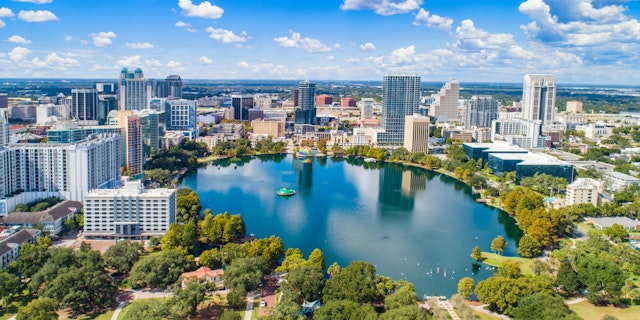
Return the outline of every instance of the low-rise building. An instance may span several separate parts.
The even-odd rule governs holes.
[[[627,217],[590,217],[586,219],[587,223],[593,224],[596,229],[602,230],[611,227],[615,224],[621,225],[627,230],[636,231],[640,225],[639,221],[631,219]]]
[[[573,182],[574,169],[572,164],[566,162],[545,154],[537,153],[490,153],[488,157],[488,165],[494,174],[501,176],[504,172],[516,171],[516,184],[519,184],[522,179],[528,177],[532,177],[536,174],[548,174],[552,176],[564,178],[569,183]]]
[[[19,226],[25,228],[29,228],[35,225],[40,224],[44,226],[44,231],[48,232],[52,235],[58,235],[63,231],[64,225],[64,220],[73,219],[78,212],[82,209],[82,203],[77,201],[68,201],[64,201],[42,211],[34,212],[13,212],[4,217],[3,218],[3,223],[10,227]]]
[[[181,274],[182,282],[182,287],[184,288],[188,280],[193,278],[200,279],[204,281],[209,283],[213,283],[216,288],[220,289],[224,288],[224,283],[223,279],[224,271],[223,269],[217,269],[213,270],[205,266],[203,266],[198,269],[192,272],[186,272]]]
[[[604,190],[604,182],[602,181],[589,178],[579,178],[567,186],[565,202],[566,205],[570,205],[590,203],[597,207],[600,203],[599,196]]]
[[[605,173],[606,187],[612,194],[619,191],[626,187],[631,185],[640,183],[640,179],[626,174],[614,171],[610,171]]]
[[[100,189],[94,190],[85,196],[84,200],[85,204],[84,211],[85,216],[84,229],[84,235],[88,238],[112,238],[145,239],[156,236],[162,236],[176,220],[176,190],[163,188],[153,189],[144,189],[141,181],[129,181],[120,189]]]
[[[36,229],[22,229],[19,227],[13,227],[10,229],[4,230],[0,235],[0,270],[8,267],[10,263],[18,258],[21,246],[26,243],[30,243],[35,244],[37,236],[41,235],[41,231]]]
[[[285,131],[285,123],[284,119],[278,119],[274,120],[255,120],[250,123],[253,128],[253,134],[265,134],[272,137],[284,137]]]

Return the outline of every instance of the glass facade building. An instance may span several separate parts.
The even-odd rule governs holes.
[[[413,74],[392,74],[384,76],[383,81],[382,114],[382,125],[384,132],[379,133],[378,144],[383,145],[403,145],[404,141],[405,125],[405,116],[419,113],[420,100],[421,94],[420,90],[421,80],[420,76]]]

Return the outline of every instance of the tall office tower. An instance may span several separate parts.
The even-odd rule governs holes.
[[[10,127],[7,114],[7,109],[3,109],[1,110],[0,111],[0,146],[5,145],[9,142],[9,127]]]
[[[295,124],[316,124],[316,84],[312,82],[308,81],[301,81],[298,85],[298,104],[295,106],[294,119]]]
[[[155,84],[155,92],[154,96],[160,98],[173,98],[182,99],[182,81],[180,75],[170,75],[164,80],[157,80]]]
[[[373,98],[362,98],[361,103],[362,103],[361,118],[363,120],[369,119],[373,119],[373,110],[374,104],[375,102]]]
[[[465,101],[465,128],[468,129],[475,127],[481,128],[482,127],[490,128],[492,120],[498,119],[499,102],[489,95],[479,95],[477,96],[473,96],[469,99]]]
[[[8,109],[8,94],[6,93],[0,93],[0,108],[6,109],[7,107]]]
[[[555,111],[556,89],[556,75],[539,75],[527,74],[524,78],[522,108],[522,113],[524,118],[530,120],[541,120],[543,126],[553,124]]]
[[[245,121],[249,120],[248,114],[248,110],[253,108],[254,101],[254,97],[251,95],[233,95],[231,96],[233,111],[234,109],[234,120]]]
[[[125,110],[127,111],[120,110],[118,113],[118,126],[124,129],[123,130],[125,143],[125,158],[126,167],[134,178],[142,175],[143,158],[142,137],[142,133],[140,119],[132,110]]]
[[[164,136],[166,129],[166,119],[164,110],[160,111],[149,109],[145,109],[139,112],[142,135],[143,156],[145,160],[147,158],[152,154],[156,153],[160,147],[160,141]]]
[[[385,132],[380,132],[377,140],[379,145],[403,145],[404,141],[405,125],[405,116],[419,112],[421,77],[415,74],[390,74],[383,77],[382,116],[382,126]]]
[[[429,115],[439,119],[454,120],[458,120],[458,105],[460,86],[459,82],[456,80],[451,80],[446,83],[439,92],[439,93],[434,96],[435,100],[429,109]]]
[[[141,110],[147,108],[148,99],[151,97],[151,87],[148,82],[144,77],[142,70],[140,68],[136,68],[134,72],[129,72],[128,68],[123,68],[120,74],[118,92],[119,90],[119,110]]]
[[[197,129],[196,124],[197,113],[196,112],[196,100],[176,99],[168,99],[165,103],[166,126],[167,130],[174,131],[188,131],[192,132]]]
[[[429,130],[430,122],[430,118],[417,114],[405,116],[404,148],[411,152],[419,152],[428,153]]]
[[[71,116],[76,119],[80,121],[93,120],[97,120],[98,108],[98,95],[96,89],[84,88],[80,88],[71,90],[72,98]]]

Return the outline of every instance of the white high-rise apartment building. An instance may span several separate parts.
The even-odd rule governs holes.
[[[124,187],[117,189],[105,189],[95,190],[86,195],[84,199],[84,210],[85,218],[84,231],[85,237],[108,238],[117,238],[145,239],[155,236],[162,236],[176,220],[176,189],[167,189],[163,188],[153,189],[144,189],[140,180],[125,183]]]
[[[456,80],[450,80],[442,88],[439,93],[434,96],[435,100],[429,109],[429,115],[438,119],[457,120],[458,118],[458,105],[460,86],[459,82]]]
[[[554,120],[556,93],[556,75],[546,75],[542,74],[538,75],[532,74],[527,74],[524,78],[522,108],[522,117],[529,120],[538,120],[542,121],[542,125],[552,125]]]
[[[9,129],[10,125],[8,121],[7,110],[8,109],[0,109],[0,146],[7,144],[9,141]]]
[[[429,117],[424,116],[417,114],[413,114],[415,115],[405,116],[404,148],[411,152],[419,152],[428,153],[429,129],[430,121]]]
[[[0,198],[0,216],[6,214],[19,202],[27,203],[41,197],[57,196],[67,200],[82,201],[85,194],[94,189],[120,186],[120,134],[104,134],[96,135],[77,143],[50,143],[44,144],[28,143],[10,144],[0,148]]]
[[[492,122],[491,133],[491,141],[505,141],[512,145],[516,145],[522,148],[533,148],[544,147],[545,137],[541,136],[541,120],[530,120],[517,118],[512,120],[500,119],[495,120]]]

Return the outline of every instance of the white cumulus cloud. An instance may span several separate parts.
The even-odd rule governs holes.
[[[117,36],[114,32],[110,31],[106,32],[93,33],[89,35],[92,39],[95,46],[99,47],[103,47],[111,45],[113,43],[112,39],[117,37]]]
[[[497,34],[492,34],[481,29],[475,27],[473,20],[466,19],[468,20],[463,20],[460,26],[456,28],[456,34],[455,36],[457,40],[456,45],[459,49],[474,51],[486,49],[499,49],[515,43],[513,35],[505,33]]]
[[[204,1],[195,6],[191,0],[179,0],[178,5],[183,11],[184,15],[192,17],[196,17],[212,19],[219,19],[222,15],[224,11],[222,8],[211,4],[209,1]]]
[[[331,51],[331,48],[320,41],[319,40],[306,37],[301,37],[301,34],[296,32],[291,31],[291,38],[285,36],[281,37],[277,37],[273,39],[281,46],[284,47],[300,48],[306,51],[311,52],[327,52]]]
[[[244,61],[239,61],[241,62],[238,62],[237,66],[241,68],[250,68],[250,66],[248,62]]]
[[[32,67],[43,68],[50,68],[58,70],[66,70],[67,68],[80,66],[80,63],[76,60],[71,58],[67,58],[61,57],[55,52],[47,55],[47,56],[43,61],[37,57],[31,60]]]
[[[141,64],[141,59],[140,55],[136,55],[134,56],[125,56],[121,58],[116,61],[116,65],[120,67],[131,67],[140,66]]]
[[[424,26],[438,29],[444,31],[449,32],[451,29],[453,23],[453,19],[433,14],[421,8],[416,16],[415,20],[414,20],[413,24],[417,26]]]
[[[14,14],[11,9],[4,7],[0,7],[0,18],[9,17],[13,17],[14,15]]]
[[[18,35],[13,35],[6,40],[11,43],[24,44],[29,44],[33,42],[30,40],[28,40]]]
[[[126,46],[133,49],[150,49],[154,47],[151,43],[143,42],[139,42],[135,43],[126,43]]]
[[[181,21],[179,21],[175,23],[175,26],[178,27],[183,28],[192,26],[191,25],[191,24]]]
[[[14,61],[20,61],[26,58],[26,56],[30,54],[32,51],[27,48],[21,47],[15,47],[12,51],[8,53],[9,58]]]
[[[369,42],[362,44],[359,46],[361,50],[366,52],[367,51],[371,51],[376,49],[375,45],[373,43]]]
[[[423,2],[423,0],[345,0],[340,7],[343,10],[372,10],[378,14],[383,15],[390,15],[406,13],[412,11],[419,9]]]
[[[232,31],[219,28],[208,27],[204,30],[209,33],[209,37],[217,41],[225,43],[245,42],[248,38],[246,32],[242,31],[241,35],[235,35]]]
[[[28,11],[21,10],[18,15],[19,19],[29,22],[45,22],[49,21],[58,20],[58,18],[51,11],[45,10],[39,10],[35,11],[31,10],[26,10]]]
[[[146,59],[145,61],[145,65],[151,67],[161,67],[162,65],[160,61],[156,59]]]
[[[2,28],[6,26],[6,22],[5,24],[1,19],[0,22],[0,28]]]
[[[199,58],[199,62],[202,64],[208,65],[212,64],[212,60],[209,58],[205,56],[202,56]]]

